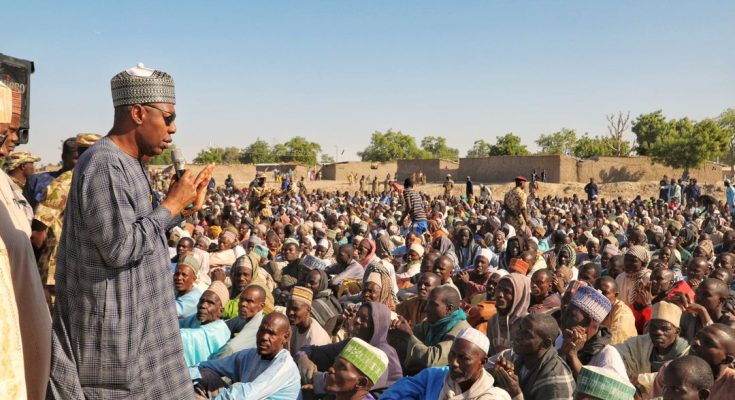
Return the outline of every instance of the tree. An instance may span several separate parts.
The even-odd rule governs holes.
[[[222,164],[223,154],[224,152],[222,148],[211,147],[200,151],[194,159],[194,163],[201,164],[207,164],[213,162],[218,164]]]
[[[723,162],[726,162],[731,165],[731,171],[735,171],[735,109],[729,109],[722,112],[717,118],[717,122],[722,129],[726,131],[730,138],[730,149],[729,154],[725,154]]]
[[[634,123],[631,129],[636,136],[636,150],[638,155],[646,156],[651,154],[651,148],[657,140],[660,137],[666,134],[670,128],[668,123],[661,110],[657,110],[657,111],[639,116]]]
[[[317,156],[321,151],[321,146],[315,142],[311,142],[300,136],[296,136],[283,144],[283,148],[279,148],[279,152],[285,150],[285,154],[281,154],[279,161],[286,162],[296,162],[307,165],[315,165],[317,162]]]
[[[379,162],[394,161],[400,159],[420,159],[429,157],[428,153],[418,147],[414,137],[403,133],[400,131],[394,131],[389,129],[386,133],[376,131],[372,134],[370,145],[358,154],[363,161],[375,161]]]
[[[269,144],[265,141],[259,138],[240,152],[240,162],[249,164],[270,163],[277,161]]]
[[[446,142],[446,138],[442,137],[427,136],[422,139],[421,144],[421,148],[428,153],[429,153],[432,158],[438,158],[452,160],[459,160],[459,149],[449,147]]]
[[[606,116],[608,123],[609,140],[604,142],[608,148],[609,147],[613,156],[621,157],[628,156],[631,150],[630,147],[630,143],[623,138],[629,126],[630,112],[628,112],[624,115],[621,110],[617,115],[611,114]]]
[[[175,149],[175,145],[172,145],[170,148],[164,149],[162,153],[158,155],[151,158],[149,162],[150,165],[168,165],[173,164],[173,150]]]
[[[227,164],[240,164],[241,149],[234,147],[226,147],[222,149],[222,163]]]
[[[694,123],[686,118],[678,120],[672,120],[667,123],[667,130],[657,137],[655,142],[648,146],[649,155],[654,160],[675,168],[682,168],[686,171],[700,166],[707,160],[713,159],[721,155],[729,149],[732,136],[729,132],[712,119],[707,119]]]
[[[466,157],[469,158],[476,158],[489,157],[492,145],[488,143],[481,139],[475,141],[472,148],[467,152]]]
[[[535,142],[541,149],[539,153],[549,155],[573,155],[573,151],[577,138],[576,132],[572,129],[562,128],[561,130],[549,135],[542,134]]]
[[[320,158],[320,163],[323,164],[333,164],[335,161],[334,157],[326,153],[321,153]]]
[[[512,132],[505,135],[496,137],[496,144],[491,146],[490,149],[489,155],[493,156],[508,155],[528,155],[530,153],[525,145],[521,144],[521,138],[515,135]]]
[[[619,150],[621,154],[627,155],[630,151],[629,147],[629,143],[625,141],[619,142],[614,138],[610,136],[599,137],[599,136],[591,137],[586,133],[582,137],[577,140],[573,148],[573,156],[580,158],[591,158],[597,156],[617,156],[616,152]]]

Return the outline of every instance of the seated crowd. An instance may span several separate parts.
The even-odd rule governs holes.
[[[521,196],[520,210],[514,196],[525,187],[521,176],[502,202],[485,197],[429,196],[414,190],[411,180],[382,193],[265,191],[261,175],[248,188],[238,189],[231,185],[211,191],[206,207],[186,224],[171,231],[169,244],[184,353],[196,391],[203,398],[230,399],[541,399],[729,399],[728,391],[735,388],[735,296],[732,279],[735,266],[735,238],[728,206],[691,198],[684,204],[639,197],[631,201]]]

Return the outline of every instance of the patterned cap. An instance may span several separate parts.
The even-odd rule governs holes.
[[[6,171],[12,171],[26,163],[34,163],[40,161],[40,157],[34,157],[31,153],[23,151],[16,151],[11,153],[7,158],[5,168]]]
[[[2,83],[0,83],[0,123],[4,123],[6,124],[11,122],[13,103],[12,90],[8,87]]]
[[[345,346],[338,356],[353,364],[357,369],[370,379],[374,385],[388,368],[388,358],[386,354],[378,348],[371,345],[359,338],[351,338]]]
[[[189,267],[194,271],[195,275],[198,275],[199,272],[201,267],[200,263],[194,256],[190,255],[186,256],[185,256],[183,260],[178,263],[180,265],[185,265]]]
[[[173,78],[165,72],[147,68],[140,62],[136,67],[130,68],[115,75],[111,80],[111,86],[113,102],[113,106],[116,107],[136,104],[155,103],[166,103],[175,104],[175,90]]]
[[[610,302],[600,291],[588,286],[584,286],[578,288],[571,300],[571,304],[573,304],[579,308],[597,322],[602,322],[609,313],[612,307]]]
[[[206,291],[210,291],[213,292],[220,298],[222,307],[225,307],[229,300],[229,292],[224,282],[218,281],[213,281]]]
[[[490,343],[487,335],[472,327],[468,327],[461,330],[456,337],[456,339],[463,339],[469,341],[477,346],[487,354],[489,350]]]
[[[292,290],[291,299],[296,300],[310,304],[312,303],[313,293],[311,289],[305,287],[299,286],[295,286]]]
[[[645,247],[638,245],[634,245],[628,250],[628,254],[632,255],[639,259],[643,264],[644,267],[647,266],[650,260],[650,256],[648,251]]]
[[[604,368],[593,366],[583,366],[577,381],[575,393],[585,394],[600,399],[606,399],[627,400],[632,399],[636,391],[635,387],[626,382],[615,372]]]
[[[78,148],[86,148],[91,147],[95,143],[101,139],[100,135],[92,133],[79,133],[76,137],[76,144]]]

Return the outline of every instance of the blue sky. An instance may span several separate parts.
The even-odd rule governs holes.
[[[177,85],[177,143],[191,160],[199,149],[212,145],[244,147],[259,137],[271,143],[282,142],[298,134],[321,144],[326,153],[344,152],[340,160],[357,159],[356,153],[368,145],[372,131],[393,128],[418,137],[442,135],[464,155],[476,139],[494,142],[496,136],[514,131],[533,149],[536,136],[566,127],[593,134],[606,133],[605,115],[622,109],[634,116],[662,108],[667,117],[707,118],[735,105],[734,1],[318,1],[120,2],[26,1],[13,3],[13,17],[4,18],[6,36],[0,52],[35,61],[37,70],[32,79],[31,142],[23,147],[43,157],[43,162],[58,162],[61,139],[83,132],[107,133],[113,118],[108,79],[138,62],[172,73]]]

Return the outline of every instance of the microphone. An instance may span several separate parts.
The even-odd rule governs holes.
[[[173,165],[176,172],[176,176],[178,180],[182,176],[186,169],[186,160],[181,149],[179,148],[175,148],[172,155],[173,159]]]

